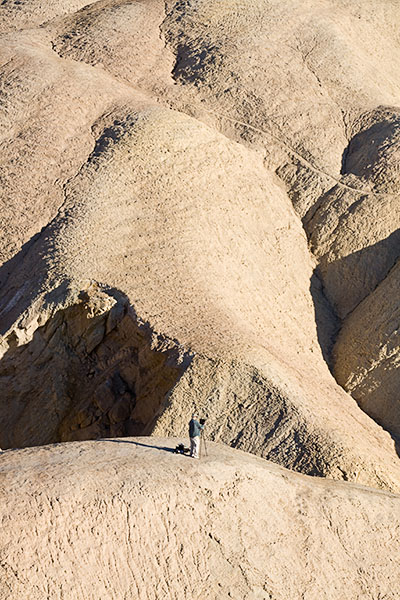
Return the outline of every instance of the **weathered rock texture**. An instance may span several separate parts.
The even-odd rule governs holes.
[[[398,2],[316,0],[306,3],[266,0],[219,2],[104,0],[96,2],[55,2],[47,7],[34,1],[1,3],[0,95],[3,107],[0,117],[2,239],[0,243],[0,334],[0,446],[11,447],[114,435],[181,434],[194,407],[208,414],[211,436],[307,473],[347,479],[400,490],[400,465],[392,435],[398,434],[398,331],[395,264],[399,257],[398,152],[400,40],[395,24],[400,16]],[[329,369],[369,415],[336,382]]]
[[[30,443],[39,445],[62,440],[97,438],[111,435],[142,434],[147,431],[164,400],[164,396],[177,381],[190,360],[179,348],[151,332],[133,313],[126,298],[116,298],[103,294],[81,294],[81,303],[59,311],[41,327],[36,330],[29,344],[17,346],[2,360],[2,374],[9,383],[8,394],[14,398],[2,420],[3,444],[8,447],[24,446],[28,435]],[[11,376],[15,364],[26,364],[27,373],[22,379]],[[46,383],[41,386],[36,385],[40,378]],[[43,414],[47,415],[43,428]]]
[[[0,539],[1,570],[0,599],[41,600],[45,597],[78,600],[129,598],[157,600],[164,595],[174,600],[187,599],[286,600],[290,598],[342,600],[346,598],[398,600],[400,592],[400,546],[397,539],[400,526],[400,496],[353,485],[313,478],[294,473],[250,455],[215,444],[207,444],[207,453],[198,461],[169,452],[178,440],[155,438],[130,438],[67,444],[9,452],[0,457],[1,495],[0,509],[2,528]]]
[[[398,350],[400,343],[400,304],[389,300],[398,297],[400,286],[400,261],[395,266],[381,284],[353,312],[344,324],[335,346],[335,377],[345,388],[349,389],[364,410],[384,426],[400,436],[399,387],[399,354]],[[371,314],[376,315],[371,323]]]

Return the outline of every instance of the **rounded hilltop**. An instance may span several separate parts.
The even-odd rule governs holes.
[[[384,588],[388,599],[396,599],[400,592],[398,575],[393,567],[400,558],[397,544],[393,544],[392,531],[400,525],[400,496],[368,488],[296,474],[270,462],[220,444],[207,443],[207,453],[199,461],[172,451],[182,438],[139,437],[68,443],[6,452],[0,459],[2,530],[0,552],[7,555],[0,586],[0,598],[16,597],[41,600],[44,596],[83,600],[132,596],[140,600],[158,600],[163,593],[177,600],[191,597],[216,599],[295,598],[305,594],[313,598],[376,598]]]

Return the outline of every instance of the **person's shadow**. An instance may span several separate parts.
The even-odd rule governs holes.
[[[159,446],[151,444],[146,444],[139,442],[129,440],[119,439],[99,439],[95,441],[102,442],[119,443],[128,444],[132,444],[138,446],[144,447],[151,448],[168,452],[176,453],[175,448],[172,448],[163,446]]]

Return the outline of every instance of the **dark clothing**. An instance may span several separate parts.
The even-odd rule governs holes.
[[[191,438],[195,437],[200,436],[201,432],[204,428],[204,426],[199,423],[196,419],[192,419],[189,423],[189,437]]]

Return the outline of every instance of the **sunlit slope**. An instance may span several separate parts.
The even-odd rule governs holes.
[[[0,599],[40,600],[45,596],[87,600],[133,597],[143,600],[155,600],[166,594],[176,600],[189,598],[286,599],[306,595],[311,598],[376,598],[380,595],[395,600],[399,594],[399,546],[392,538],[400,519],[400,500],[398,496],[354,485],[305,477],[244,453],[215,444],[207,444],[207,453],[198,461],[170,452],[180,440],[157,438],[113,439],[96,442],[73,443],[7,453],[0,458],[2,531],[0,549],[7,557],[2,566]]]

